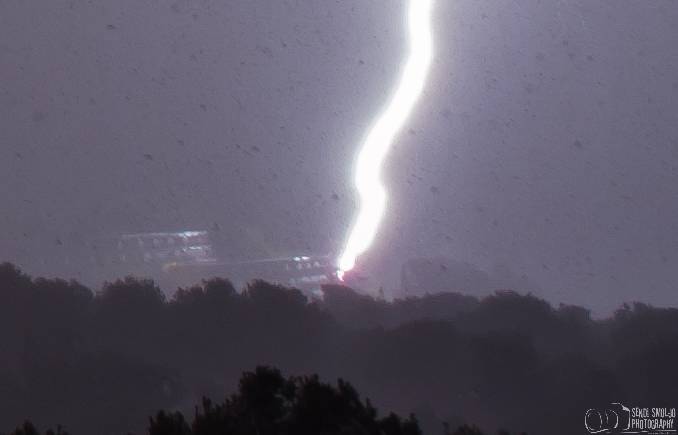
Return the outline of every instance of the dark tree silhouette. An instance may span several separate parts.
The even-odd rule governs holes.
[[[327,287],[325,300],[309,302],[300,291],[256,280],[238,292],[228,280],[216,278],[179,291],[168,300],[153,281],[130,277],[107,284],[97,293],[79,284],[58,279],[33,279],[11,264],[0,264],[0,430],[9,431],[28,416],[38,428],[61,423],[73,434],[145,432],[149,415],[158,409],[173,410],[153,419],[158,430],[175,427],[178,434],[194,427],[179,420],[176,411],[192,417],[192,405],[198,397],[223,397],[228,392],[239,391],[222,404],[206,402],[199,413],[205,419],[224,417],[231,422],[257,421],[259,432],[281,419],[289,430],[331,430],[335,427],[407,428],[410,420],[386,416],[370,427],[371,405],[360,401],[343,382],[330,387],[313,378],[282,379],[271,373],[239,381],[243,372],[259,365],[276,366],[288,374],[316,373],[324,379],[345,378],[382,407],[405,415],[414,409],[427,435],[442,433],[442,421],[454,422],[448,433],[467,421],[486,431],[501,427],[536,434],[568,435],[582,431],[582,414],[590,407],[612,402],[672,407],[678,402],[678,310],[629,302],[608,319],[592,319],[586,308],[570,306],[554,307],[536,297],[503,290],[483,299],[456,294],[439,294],[388,302],[360,295],[345,287]],[[314,420],[323,406],[335,408],[337,413],[325,416],[326,427]]]
[[[320,382],[318,376],[284,378],[276,368],[259,367],[253,372],[244,373],[240,381],[238,392],[219,404],[215,404],[209,399],[203,399],[202,410],[197,410],[190,430],[181,413],[168,413],[161,411],[150,420],[149,435],[348,435],[422,435],[414,415],[404,420],[394,414],[378,419],[377,410],[367,401],[363,402],[354,388],[347,382],[339,380],[337,387]]]
[[[149,435],[189,435],[192,433],[190,427],[180,412],[173,412],[167,413],[164,411],[159,411],[156,416],[150,418]]]
[[[25,421],[21,426],[16,428],[10,435],[40,435],[40,433],[33,424],[29,421]],[[45,435],[69,435],[62,427],[58,426],[56,430],[48,429],[45,433]]]
[[[462,425],[451,435],[484,435],[477,426]]]

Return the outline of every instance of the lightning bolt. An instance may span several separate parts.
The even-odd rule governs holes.
[[[432,35],[430,18],[433,0],[409,0],[407,12],[407,23],[409,38],[409,54],[403,66],[397,87],[386,107],[373,124],[363,143],[356,160],[354,183],[359,195],[360,207],[338,263],[338,275],[340,279],[355,266],[356,258],[367,250],[373,242],[384,213],[387,199],[386,190],[381,180],[381,167],[387,153],[396,135],[404,124],[423,90],[428,74],[433,53]]]

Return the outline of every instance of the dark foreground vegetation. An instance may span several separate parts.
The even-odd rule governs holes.
[[[203,398],[201,409],[197,407],[191,425],[180,411],[160,411],[150,419],[147,435],[357,435],[423,435],[414,415],[404,420],[393,412],[382,418],[368,400],[362,401],[355,389],[347,382],[339,379],[337,387],[320,382],[318,376],[284,378],[276,368],[258,367],[253,373],[244,373],[239,383],[238,392],[227,398],[223,403],[213,404],[211,400]],[[453,434],[447,425],[443,425],[445,435],[483,435],[477,427],[461,426]],[[34,425],[28,421],[9,435],[41,435]],[[59,426],[56,431],[47,430],[46,435],[69,435]],[[507,432],[500,431],[498,435],[511,435]]]
[[[226,417],[237,423],[245,377],[239,382],[242,373],[259,365],[274,366],[294,377],[280,380],[282,391],[293,387],[297,395],[311,385],[312,393],[354,404],[352,409],[382,429],[397,420],[400,430],[421,430],[426,435],[448,433],[475,434],[478,430],[463,424],[475,424],[488,433],[495,433],[498,427],[533,434],[582,434],[585,409],[618,401],[635,406],[675,406],[678,401],[678,310],[653,308],[642,304],[621,307],[612,318],[595,322],[584,308],[568,306],[555,308],[537,298],[504,290],[481,300],[456,294],[442,294],[391,302],[378,301],[339,287],[326,287],[324,301],[309,303],[300,292],[257,281],[238,293],[227,280],[213,279],[195,287],[181,290],[169,301],[152,281],[129,278],[105,285],[98,293],[76,283],[57,280],[31,279],[9,264],[0,265],[0,429],[9,430],[28,418],[40,428],[61,426],[74,435],[149,433],[149,415],[154,415],[149,434],[214,434],[226,431],[198,432],[195,427],[201,420]],[[415,412],[418,420],[376,416],[371,405],[359,401],[353,388],[344,382],[332,388],[313,378],[302,377],[317,372],[321,379],[347,379],[384,411],[405,415]],[[322,412],[294,406],[318,406],[317,400],[304,402],[295,396],[284,405],[285,424],[290,426],[301,413]],[[196,415],[194,405],[204,397],[221,398],[234,391],[239,392],[222,403],[204,402]],[[33,434],[30,424],[15,433]]]
[[[259,366],[255,372],[244,374],[239,383],[238,392],[230,396],[222,403],[215,404],[204,397],[201,408],[196,408],[192,424],[188,423],[184,415],[178,411],[159,411],[150,421],[147,433],[153,435],[319,435],[363,434],[368,435],[422,435],[416,419],[412,416],[404,420],[392,413],[379,419],[376,409],[367,401],[363,402],[354,388],[347,382],[339,380],[337,387],[320,382],[317,376],[284,378],[278,370]],[[40,435],[32,423],[26,422],[11,435]],[[47,435],[68,435],[59,427],[56,432],[48,430]]]

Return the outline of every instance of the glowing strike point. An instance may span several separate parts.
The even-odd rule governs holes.
[[[344,274],[355,266],[356,258],[368,249],[374,239],[386,205],[386,192],[380,178],[381,166],[395,136],[403,125],[414,106],[424,87],[432,57],[433,48],[430,18],[433,0],[409,0],[407,19],[409,38],[409,55],[403,67],[398,85],[386,108],[377,119],[368,134],[357,157],[354,182],[360,198],[360,209],[343,251],[339,259],[337,277],[343,279]]]

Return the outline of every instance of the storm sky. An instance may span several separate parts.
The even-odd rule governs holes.
[[[276,1],[0,0],[0,260],[14,261],[33,274],[59,275],[51,261],[97,237],[124,232],[219,228],[227,233],[243,255],[338,252],[356,210],[350,175],[357,146],[393,88],[405,52],[404,1]],[[673,1],[437,0],[434,17],[436,55],[426,91],[387,160],[385,171],[390,198],[387,215],[373,249],[360,260],[364,268],[395,290],[400,266],[407,258],[442,256],[489,270],[502,263],[535,284],[545,298],[609,311],[624,301],[640,300],[659,305],[678,305],[678,55],[678,7]]]

